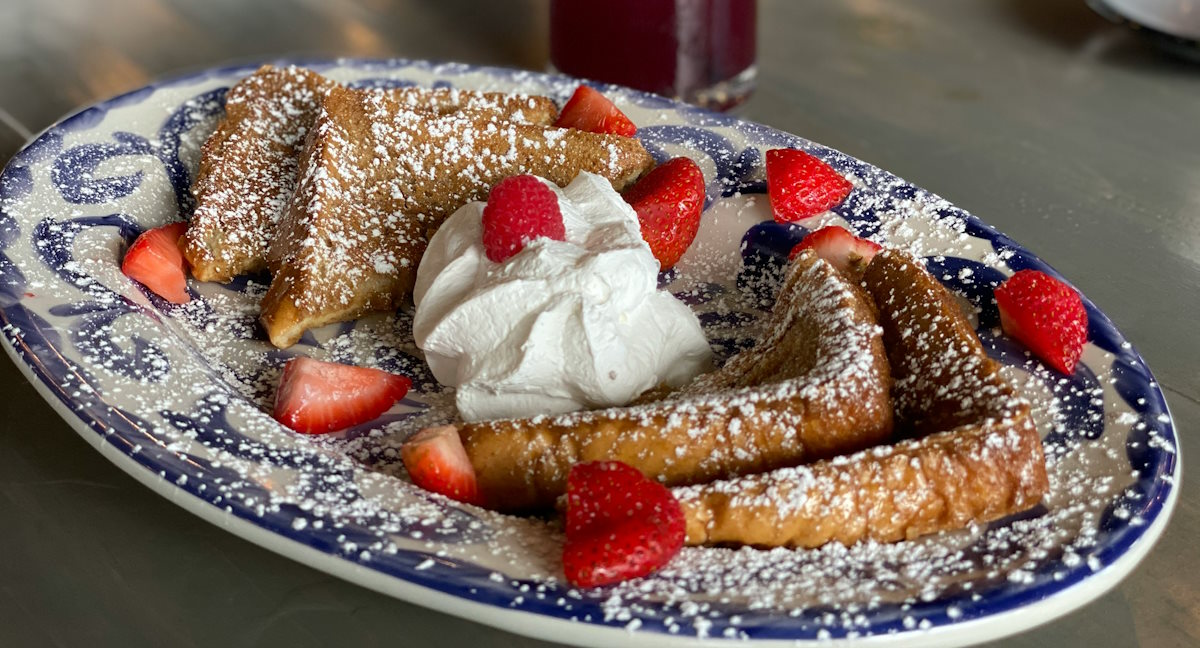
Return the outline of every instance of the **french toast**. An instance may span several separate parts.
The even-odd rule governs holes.
[[[1042,445],[1027,403],[1017,398],[995,362],[988,357],[968,321],[944,287],[926,271],[920,262],[901,252],[888,250],[877,254],[865,270],[864,285],[877,306],[895,386],[893,394],[897,431],[912,437],[894,445],[877,447],[850,456],[738,478],[673,489],[685,513],[687,544],[746,544],[762,546],[816,547],[835,540],[847,545],[866,539],[891,542],[994,520],[1034,507],[1048,489]]]
[[[202,281],[227,282],[237,275],[267,269],[266,256],[278,222],[294,191],[300,157],[307,134],[315,122],[325,93],[340,84],[304,67],[264,65],[228,90],[225,116],[202,148],[197,175],[192,188],[197,203],[184,239],[184,253],[196,278]],[[380,91],[413,111],[435,114],[470,111],[524,123],[549,125],[557,116],[557,106],[546,97],[461,90],[407,87]]]
[[[197,203],[184,238],[183,251],[195,278],[202,281],[228,281],[238,274],[265,270],[265,253],[276,221],[290,198],[295,179],[299,155],[325,92],[336,83],[314,72],[298,67],[277,68],[268,64],[233,86],[226,95],[225,116],[202,147],[198,170],[191,189]]]
[[[575,463],[596,460],[620,460],[669,485],[692,484],[775,469],[855,451],[887,440],[892,431],[891,381],[880,329],[876,322],[870,298],[859,287],[810,251],[793,260],[763,338],[753,347],[731,358],[724,366],[659,402],[553,416],[463,424],[458,431],[489,507],[512,512],[550,508],[565,489],[568,472]]]
[[[268,250],[267,261],[275,276],[261,306],[261,319],[272,343],[282,348],[295,343],[306,329],[353,318],[369,311],[395,309],[412,289],[418,264],[430,236],[445,217],[468,201],[482,199],[496,182],[511,175],[530,173],[565,186],[582,170],[604,175],[619,191],[653,166],[653,158],[636,139],[511,121],[477,111],[464,110],[442,114],[413,111],[405,100],[387,93],[333,87],[326,94],[302,152],[297,185]]]

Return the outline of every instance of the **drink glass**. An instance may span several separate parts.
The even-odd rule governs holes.
[[[745,100],[753,90],[755,78],[756,0],[550,0],[550,58],[555,69],[566,74],[622,85],[677,98],[717,110],[730,109]]]

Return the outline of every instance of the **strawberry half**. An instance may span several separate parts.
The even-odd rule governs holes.
[[[662,270],[673,267],[693,242],[698,231],[705,198],[704,176],[697,164],[688,157],[676,157],[657,167],[624,192],[623,197],[637,212],[642,236],[659,262]]]
[[[568,582],[579,587],[601,586],[646,575],[662,567],[682,548],[685,537],[685,520],[679,503],[665,486],[642,475],[637,469],[617,461],[579,463],[571,468],[567,483],[566,535],[563,555],[564,571]]]
[[[1027,346],[1037,357],[1064,374],[1072,374],[1082,354],[1087,338],[1088,318],[1080,297],[1073,289],[1051,276],[1036,270],[1025,269],[1017,272],[1000,285],[994,292],[1004,332]]]
[[[492,262],[501,263],[522,250],[529,241],[541,237],[545,237],[560,241],[565,239],[565,227],[556,194],[540,180],[533,175],[519,175],[506,178],[493,187],[482,215],[482,237],[486,255]]]
[[[595,133],[610,134],[631,137],[635,134],[637,129],[633,122],[606,97],[598,91],[586,85],[580,85],[564,106],[554,124],[555,127],[576,129]]]
[[[861,274],[874,256],[883,247],[875,242],[858,237],[840,226],[826,226],[811,232],[792,249],[789,255],[790,260],[806,249],[812,249],[822,258],[844,274],[853,275]]]
[[[475,473],[455,427],[451,426],[439,426],[422,430],[408,439],[401,448],[401,458],[414,483],[426,490],[444,495],[455,500],[478,505],[482,505],[482,498],[479,492]]]
[[[833,168],[821,160],[803,151],[792,149],[773,149],[766,152],[766,170],[768,195],[775,220],[779,222],[792,222],[804,219],[824,212],[840,203],[853,190],[853,185]]]
[[[327,433],[369,421],[379,416],[405,395],[413,383],[409,378],[374,369],[321,361],[306,357],[296,357],[285,365],[276,394],[272,416],[282,424],[298,432],[309,434]]]
[[[154,293],[172,303],[181,304],[189,302],[190,298],[186,288],[186,263],[177,242],[186,230],[187,224],[182,221],[144,231],[128,249],[123,259],[121,269],[125,275],[141,283]]]

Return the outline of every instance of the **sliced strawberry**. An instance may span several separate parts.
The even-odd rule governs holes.
[[[563,128],[572,128],[592,132],[632,137],[636,132],[636,125],[606,97],[598,91],[586,85],[580,85],[564,106],[553,126]]]
[[[567,506],[565,513],[565,526],[568,537],[585,532],[591,527],[619,522],[628,517],[630,512],[627,505],[644,497],[653,500],[671,494],[660,485],[646,478],[641,472],[625,463],[617,461],[594,461],[574,465],[568,475]]]
[[[705,198],[705,186],[703,173],[695,162],[685,157],[676,157],[657,167],[624,192],[623,197],[637,212],[642,235],[663,270],[673,267],[693,242],[698,231]]]
[[[1087,339],[1088,318],[1080,297],[1073,289],[1051,276],[1036,270],[1019,270],[998,287],[994,294],[999,309],[1002,328],[1007,334],[1024,344],[1038,357],[1059,371],[1068,375],[1073,373]]]
[[[477,486],[476,474],[454,426],[440,426],[422,430],[408,439],[401,448],[401,458],[414,483],[424,489],[441,494],[456,500],[477,505],[482,504],[482,498]]]
[[[276,420],[295,431],[310,434],[318,434],[335,431],[372,420],[388,409],[406,394],[413,382],[408,378],[375,369],[321,361],[306,357],[298,357],[289,361],[282,372],[272,415]]]
[[[575,586],[590,587],[610,584],[646,575],[662,567],[682,548],[685,537],[685,520],[679,503],[665,486],[644,476],[635,468],[617,461],[583,463],[574,466],[567,478],[566,540],[563,553],[564,571],[568,582]]]
[[[812,249],[823,259],[843,273],[851,275],[861,274],[874,256],[883,247],[876,243],[856,236],[840,226],[826,226],[810,233],[790,251],[789,258],[793,258],[806,249]]]
[[[541,237],[545,237],[560,241],[565,239],[565,228],[557,197],[552,190],[532,174],[507,177],[492,188],[482,216],[482,237],[486,255],[492,262],[501,263],[522,250],[529,241]]]
[[[773,149],[766,152],[766,173],[769,199],[775,220],[779,222],[792,222],[804,219],[824,212],[840,203],[853,190],[853,185],[833,168],[821,160],[803,151],[792,149]]]
[[[143,232],[128,249],[124,257],[121,268],[125,275],[141,283],[157,295],[173,303],[182,304],[191,301],[186,289],[186,263],[177,242],[187,229],[187,223],[177,222]]]

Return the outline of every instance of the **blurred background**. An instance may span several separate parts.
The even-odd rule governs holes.
[[[1102,17],[1082,0],[759,0],[757,14],[757,87],[737,114],[847,152],[944,196],[1021,242],[1058,269],[1107,313],[1142,353],[1163,387],[1188,454],[1200,425],[1200,347],[1195,340],[1200,284],[1200,72],[1194,43]],[[0,522],[0,646],[188,646],[457,645],[548,646],[380,596],[283,559],[204,523],[135,483],[80,440],[35,394],[11,363],[2,362],[0,374]],[[0,0],[0,165],[36,132],[79,107],[164,77],[217,65],[290,57],[395,57],[457,61],[543,70],[549,65],[548,1],[383,0]],[[1189,479],[1172,524],[1150,557],[1120,586],[1092,604],[1044,627],[1003,641],[999,646],[1200,646],[1200,489]]]

